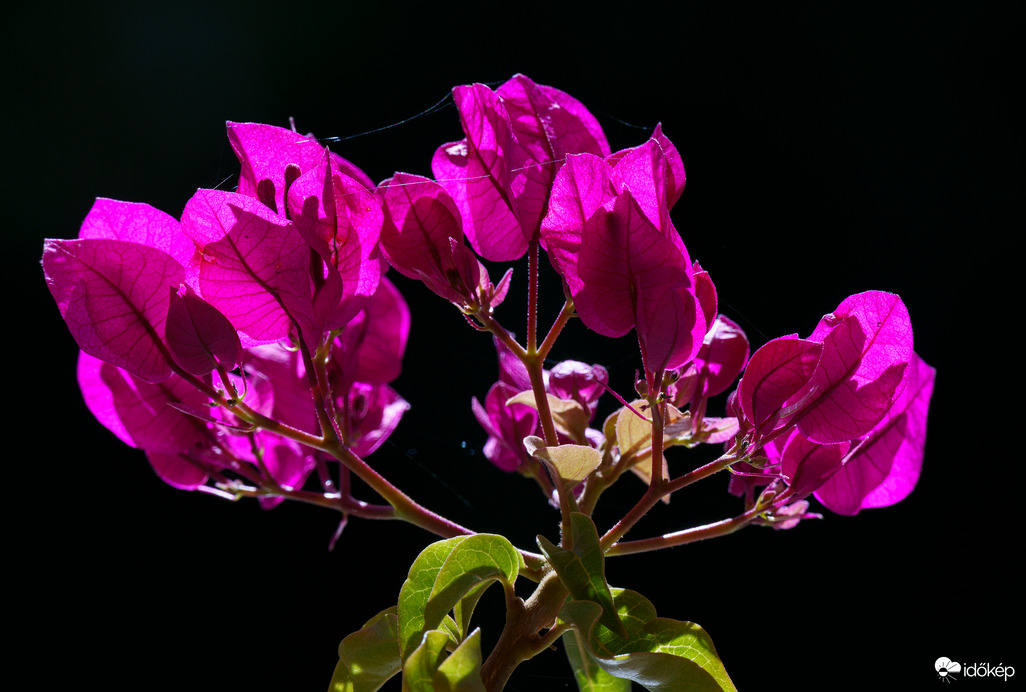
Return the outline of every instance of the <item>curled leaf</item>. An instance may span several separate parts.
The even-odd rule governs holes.
[[[480,596],[481,585],[498,581],[510,590],[522,566],[521,555],[505,537],[489,534],[476,534],[472,536],[459,536],[439,541],[425,548],[414,562],[400,592],[398,604],[400,653],[404,664],[421,642],[427,631],[437,629],[449,611],[466,599],[472,599],[474,604]]]
[[[529,455],[554,467],[562,479],[574,483],[582,482],[602,463],[602,453],[596,449],[589,446],[569,444],[550,447],[546,447],[543,439],[535,436],[528,436],[523,441]]]

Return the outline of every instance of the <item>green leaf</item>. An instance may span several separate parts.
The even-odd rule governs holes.
[[[480,629],[476,629],[464,641],[439,667],[434,677],[435,689],[441,692],[486,692],[481,676],[482,657],[480,639]]]
[[[459,630],[459,628],[453,617],[446,615],[439,625],[438,629],[446,632],[449,636],[450,642],[447,648],[451,650],[458,646],[463,640],[463,636]]]
[[[459,640],[461,641],[467,636],[472,615],[478,602],[486,589],[490,584],[490,582],[484,582],[472,588],[453,608],[454,620],[459,632]]]
[[[555,545],[542,536],[537,537],[538,545],[574,599],[594,602],[602,607],[601,623],[624,638],[628,635],[617,614],[610,589],[604,575],[604,557],[596,527],[589,517],[581,513],[571,513],[571,546],[569,550]]]
[[[708,635],[697,624],[657,617],[654,606],[642,595],[631,590],[613,589],[613,596],[616,609],[629,634],[626,640],[620,638],[599,621],[603,611],[599,604],[585,601],[571,601],[564,605],[559,617],[576,628],[587,652],[596,663],[609,674],[637,682],[649,690],[664,692],[686,689],[690,692],[737,692],[724,668]]]
[[[446,559],[457,545],[469,537],[458,536],[439,541],[428,546],[420,553],[411,566],[407,579],[401,588],[398,603],[398,634],[401,659],[404,663],[415,648],[420,646],[423,635],[426,630],[435,628],[425,626],[425,607],[436,577]]]
[[[415,561],[400,592],[398,608],[400,650],[404,663],[414,648],[420,646],[424,632],[436,629],[448,613],[459,605],[460,622],[453,622],[459,630],[465,632],[470,613],[480,596],[480,590],[497,580],[510,590],[523,565],[519,551],[504,537],[490,534],[477,534],[446,539],[428,546]]]
[[[403,692],[486,692],[480,673],[482,658],[480,644],[480,631],[476,630],[447,657],[444,649],[449,639],[448,634],[440,630],[430,630],[425,632],[420,644],[411,654],[403,666]]]
[[[631,684],[629,680],[615,677],[605,671],[590,655],[574,629],[569,629],[562,637],[567,657],[573,670],[580,692],[630,692]]]
[[[397,606],[392,606],[371,619],[360,630],[345,637],[339,645],[339,660],[330,683],[329,692],[372,692],[378,689],[400,670]]]
[[[412,651],[407,659],[403,664],[403,692],[435,692],[435,674],[439,666],[445,658],[445,646],[449,640],[448,634],[440,630],[429,630],[423,634],[420,644]]]
[[[426,627],[433,627],[467,594],[478,585],[495,580],[501,581],[506,587],[512,587],[523,564],[519,551],[503,536],[484,534],[477,534],[467,538],[454,547],[435,577],[434,584],[426,604]]]

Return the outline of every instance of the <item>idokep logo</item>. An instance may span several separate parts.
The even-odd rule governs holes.
[[[995,666],[988,663],[968,663],[964,665],[942,656],[935,661],[935,669],[940,680],[944,682],[954,682],[960,673],[964,678],[977,678],[990,677],[1003,678],[1006,682],[1016,673],[1013,666],[1005,666],[1001,663]]]
[[[935,669],[940,679],[945,682],[952,682],[957,674],[961,672],[961,665],[957,662],[952,661],[946,657],[940,657],[935,662]]]

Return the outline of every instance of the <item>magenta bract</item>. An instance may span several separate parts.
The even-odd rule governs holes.
[[[483,406],[476,397],[472,399],[472,410],[478,421],[488,434],[484,450],[485,456],[496,466],[504,471],[513,472],[529,460],[523,445],[523,439],[536,433],[539,424],[538,411],[524,404],[516,403],[507,406],[506,402],[520,391],[502,382],[497,382],[490,388]]]
[[[855,444],[845,460],[844,466],[817,491],[816,496],[826,507],[840,514],[855,514],[861,509],[891,505],[903,499],[911,492],[919,478],[925,444],[927,417],[936,371],[914,353],[909,366],[909,376],[907,385],[881,421],[864,437]]]
[[[524,254],[530,241],[537,237],[538,227],[545,210],[553,178],[567,154],[585,152],[607,157],[610,150],[600,126],[580,103],[568,95],[553,88],[536,84],[523,75],[517,75],[494,92],[483,84],[455,87],[453,94],[466,136],[464,140],[443,145],[437,150],[432,162],[432,172],[453,198],[463,218],[463,229],[474,250],[484,258],[495,261],[515,260]]]
[[[81,226],[78,241],[48,240],[44,248],[43,267],[48,285],[71,332],[82,350],[151,382],[163,380],[171,374],[171,357],[163,343],[168,307],[169,289],[178,290],[183,283],[194,284],[194,277],[190,267],[196,246],[182,233],[178,221],[151,206],[98,198]]]
[[[664,183],[661,195],[669,210],[673,207],[682,195],[686,181],[686,176],[682,159],[675,145],[663,134],[661,123],[656,126],[649,140],[654,140],[660,151],[664,162],[662,169]],[[634,151],[638,147],[632,147],[614,153],[606,158],[607,163],[614,166],[625,156]]]
[[[745,367],[748,361],[750,348],[748,340],[744,332],[736,323],[722,315],[717,315],[703,340],[702,345],[695,359],[699,382],[696,388],[701,396],[713,396],[726,390]]]
[[[738,387],[738,401],[746,419],[758,429],[771,430],[777,423],[783,406],[789,399],[804,395],[822,356],[823,346],[817,342],[800,339],[795,334],[770,340],[753,354]]]
[[[360,456],[366,456],[377,450],[393,432],[410,406],[394,389],[387,385],[373,385],[362,383],[357,383],[349,389],[344,402],[339,402],[346,417],[346,427],[347,441],[354,453]]]
[[[798,430],[794,429],[783,448],[781,456],[781,473],[791,489],[786,501],[790,502],[804,499],[818,489],[841,468],[843,458],[851,445],[847,442],[823,445],[811,441]]]
[[[232,370],[242,360],[242,348],[237,332],[225,316],[207,302],[198,297],[192,289],[183,285],[179,290],[170,289],[170,301],[165,330],[165,339],[169,352],[176,363],[189,373],[200,376],[210,373],[215,367],[220,366],[225,370]]]
[[[312,264],[310,270],[314,299],[315,330],[319,332],[342,327],[359,312],[365,300],[376,291],[381,272],[378,245],[385,215],[377,198],[357,181],[343,173],[333,160],[326,159],[323,165],[300,176],[290,188],[288,193],[290,213],[297,231],[320,257],[323,265]]]
[[[701,308],[706,323],[711,331],[717,316],[718,301],[716,290],[709,273],[702,269],[697,259],[693,264],[694,293]]]
[[[164,252],[188,269],[196,247],[180,230],[179,222],[171,216],[147,204],[126,202],[98,197],[83,222],[78,237],[82,239],[88,238],[118,240],[139,244]]]
[[[120,367],[149,382],[159,382],[171,375],[170,357],[162,341],[168,309],[168,286],[179,286],[186,278],[185,268],[169,254],[148,246],[119,240],[85,238],[77,240],[46,240],[42,264],[50,290],[66,323],[80,348],[89,354]]]
[[[177,487],[191,489],[203,484],[208,474],[195,464],[183,458],[183,454],[206,459],[213,466],[213,456],[209,453],[214,435],[208,424],[172,406],[201,407],[207,403],[206,397],[181,379],[173,378],[157,383],[147,382],[113,365],[80,352],[77,371],[78,381],[87,407],[101,423],[128,445],[146,450],[155,469],[166,482]]]
[[[381,247],[390,264],[407,277],[422,280],[430,290],[454,303],[468,304],[481,279],[480,264],[475,257],[469,257],[463,242],[464,237],[460,213],[449,194],[440,184],[423,177],[397,172],[393,177],[382,182],[377,191],[386,212],[386,222],[381,235]]]
[[[877,291],[868,291],[845,299],[834,312],[823,317],[808,340],[823,344],[822,357],[810,382],[812,393],[793,420],[810,440],[826,444],[855,439],[866,434],[881,420],[900,394],[908,377],[907,369],[912,356],[912,331],[907,310],[898,295]],[[788,403],[797,403],[796,397]]]
[[[597,364],[589,365],[582,362],[569,360],[557,363],[549,373],[547,388],[550,393],[560,399],[576,401],[587,409],[593,418],[596,411],[599,399],[606,389],[609,379],[608,371],[602,366]]]
[[[362,312],[344,328],[335,343],[329,367],[334,387],[340,391],[346,389],[355,381],[377,386],[389,383],[400,375],[411,322],[409,307],[397,288],[387,279],[382,278],[375,293],[365,304]]]
[[[237,192],[259,200],[274,212],[284,217],[286,213],[286,190],[298,176],[323,164],[327,151],[312,135],[303,135],[291,130],[265,124],[227,122],[229,141],[241,164],[241,170]],[[373,190],[373,182],[358,168],[341,157],[332,153],[331,158],[336,166],[346,175],[357,180],[366,189]],[[288,173],[290,164],[295,169]]]
[[[667,204],[666,165],[659,143],[652,139],[647,144],[625,153],[612,168],[606,161],[590,155],[570,156],[554,180],[548,214],[542,224],[542,241],[557,271],[564,277],[582,321],[591,329],[608,336],[621,336],[636,327],[648,373],[684,365],[696,355],[707,328],[705,311],[695,294],[694,272],[687,251],[669,219]]]
[[[239,331],[246,346],[274,342],[286,338],[296,325],[314,325],[312,285],[310,271],[310,247],[287,221],[271,212],[257,200],[240,194],[213,190],[199,190],[187,204],[182,217],[182,230],[197,246],[198,283],[203,298],[223,313]]]

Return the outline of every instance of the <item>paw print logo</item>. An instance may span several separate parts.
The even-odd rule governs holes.
[[[940,657],[935,662],[935,669],[941,681],[948,682],[953,682],[955,679],[954,675],[961,672],[962,668],[958,662],[955,662],[946,657]]]

